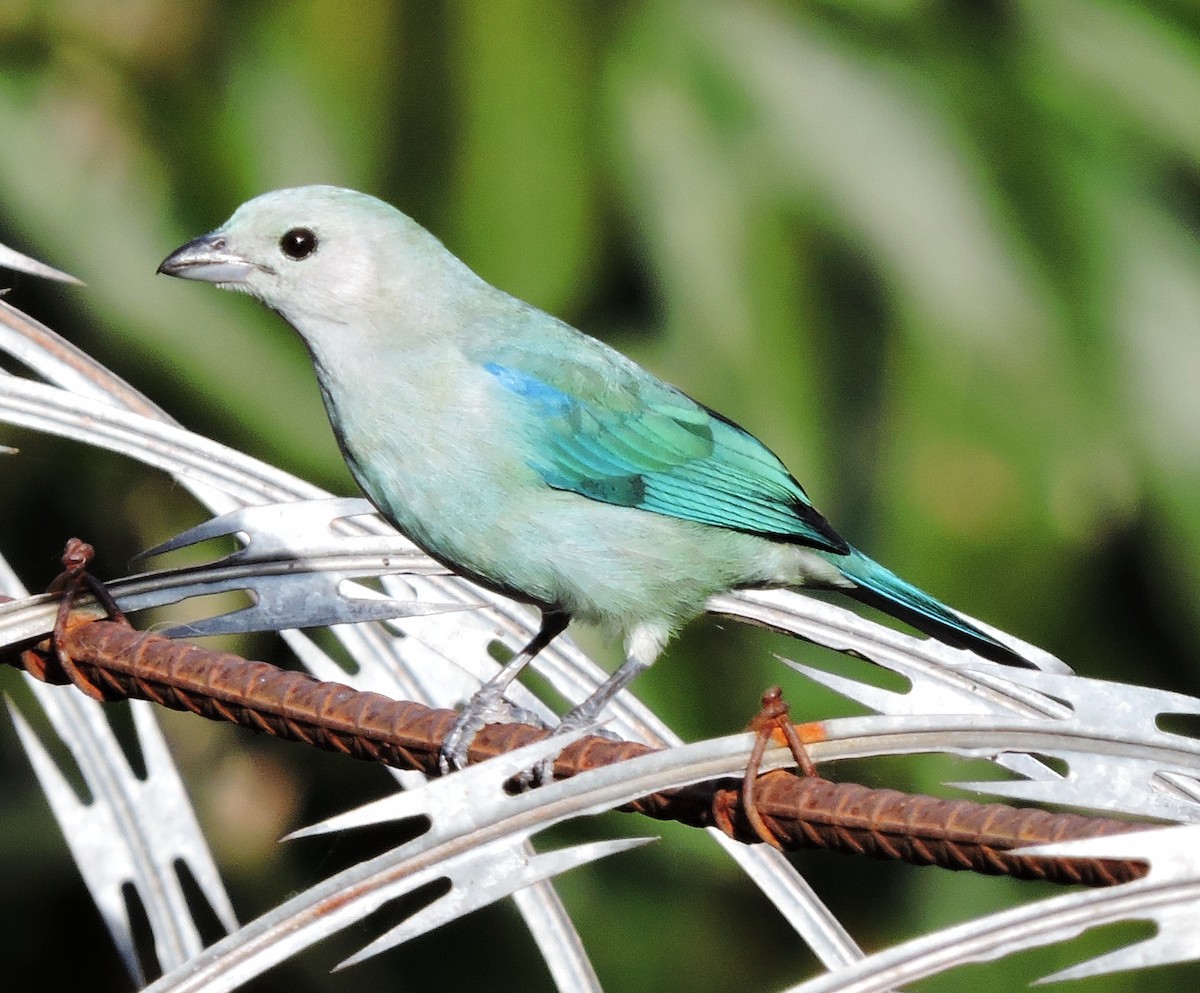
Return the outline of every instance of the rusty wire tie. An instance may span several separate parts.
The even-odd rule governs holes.
[[[767,843],[781,850],[820,848],[918,864],[1066,883],[1108,887],[1146,875],[1141,861],[1020,856],[1012,848],[1135,831],[1143,826],[1125,821],[962,800],[948,800],[826,780],[816,775],[777,686],[768,691],[750,728],[758,734],[743,780],[723,779],[651,794],[620,808],[697,827],[716,827],[735,840]],[[260,662],[132,628],[102,584],[86,571],[94,549],[72,538],[63,557],[64,571],[50,586],[62,596],[53,635],[36,647],[2,659],[42,681],[76,686],[91,698],[108,702],[134,697],[350,756],[437,776],[440,744],[455,724],[456,712],[393,699]],[[555,779],[655,751],[650,746],[595,735],[570,744],[552,761]],[[474,763],[547,737],[550,730],[514,722],[484,726],[471,745],[469,760]],[[777,732],[791,747],[803,776],[781,770],[757,774],[767,743]],[[111,613],[109,621],[72,618],[72,600],[86,588]]]

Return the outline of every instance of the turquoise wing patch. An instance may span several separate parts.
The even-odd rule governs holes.
[[[825,551],[844,555],[849,547],[812,505],[780,460],[750,434],[679,393],[662,388],[650,403],[623,392],[612,406],[589,401],[516,367],[492,362],[483,366],[505,388],[528,403],[539,452],[530,465],[549,486],[613,505],[632,507],[682,519],[809,545]]]

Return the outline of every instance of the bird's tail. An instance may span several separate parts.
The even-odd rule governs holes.
[[[1025,668],[1037,668],[1034,664],[964,619],[953,610],[852,547],[849,556],[829,556],[846,578],[856,584],[854,588],[842,590],[845,594],[876,608],[949,645],[970,650],[995,662]]]

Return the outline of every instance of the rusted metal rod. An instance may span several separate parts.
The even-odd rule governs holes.
[[[733,778],[658,793],[642,798],[627,807],[651,817],[698,826],[715,826],[747,844],[767,840],[785,849],[820,848],[991,874],[1099,886],[1113,885],[1145,875],[1145,865],[1130,861],[1022,857],[1009,851],[1021,846],[1128,832],[1141,826],[1123,821],[920,796],[774,771],[754,778],[751,792]],[[126,622],[67,619],[50,646],[25,652],[15,662],[37,677],[52,682],[81,681],[105,700],[137,698],[329,750],[436,776],[441,742],[454,725],[456,712],[400,701],[196,645],[134,630]],[[554,776],[561,778],[652,751],[648,746],[593,736],[570,745],[553,761]],[[522,723],[486,726],[472,742],[469,758],[473,763],[546,737],[547,730]],[[743,798],[750,792],[754,811],[748,815]]]

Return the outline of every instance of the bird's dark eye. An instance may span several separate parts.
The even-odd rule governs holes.
[[[317,249],[318,240],[314,232],[307,228],[300,227],[291,229],[284,234],[280,241],[280,249],[288,257],[297,261],[308,257]]]

